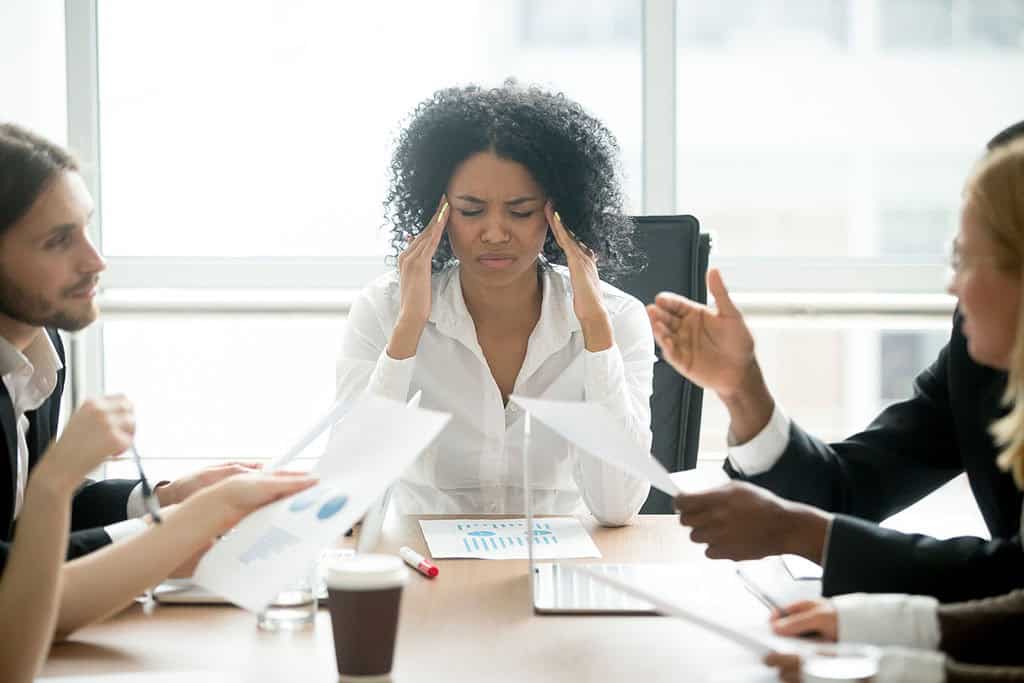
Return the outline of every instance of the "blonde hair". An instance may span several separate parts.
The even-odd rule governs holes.
[[[996,261],[1001,269],[1021,277],[1024,263],[1024,138],[991,151],[979,162],[965,185],[964,198],[973,204],[982,220],[982,224],[994,244]],[[990,432],[1001,451],[997,458],[998,465],[1003,469],[1011,472],[1018,487],[1024,489],[1024,315],[1018,310],[1015,337],[1009,364],[1009,377],[1002,401],[1010,410],[1008,414],[992,423]]]

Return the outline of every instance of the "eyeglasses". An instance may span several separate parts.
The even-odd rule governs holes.
[[[147,479],[143,469],[142,462],[134,442],[133,442],[130,447],[138,472],[141,482],[143,502],[147,511],[151,516],[154,522],[158,524],[162,523],[162,518],[159,512],[159,503]]]
[[[982,258],[973,258],[963,252],[958,241],[954,239],[948,243],[947,252],[947,266],[951,275],[955,277],[963,274],[980,266],[990,266],[1000,270],[1011,270],[1002,264],[994,257]]]

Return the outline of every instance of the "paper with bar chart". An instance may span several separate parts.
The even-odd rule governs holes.
[[[317,485],[254,512],[214,545],[200,562],[193,578],[195,584],[247,609],[258,611],[264,608],[276,594],[309,572],[323,548],[330,547],[345,533],[438,435],[450,419],[449,415],[412,407],[368,394],[337,424],[314,471],[321,478]]]
[[[527,546],[527,524],[524,518],[507,519],[465,519],[421,520],[420,525],[431,554],[433,558],[526,559],[528,555]],[[536,517],[534,521],[534,556],[538,559],[591,558],[601,557],[600,552],[578,519],[574,517]]]

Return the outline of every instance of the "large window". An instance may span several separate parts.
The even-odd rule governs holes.
[[[811,260],[815,259],[936,263],[943,256],[943,243],[955,229],[962,179],[991,136],[1024,113],[1024,92],[1016,86],[1024,72],[1024,3],[893,0],[733,0],[711,3],[681,0],[678,4],[678,208],[696,213],[718,235],[717,256],[740,259]],[[1016,32],[1013,40],[999,37]]]
[[[345,322],[338,316],[245,316],[202,315],[157,318],[113,316],[103,322],[106,390],[126,393],[137,406],[137,443],[148,462],[153,460],[152,477],[166,480],[219,460],[266,460],[282,454],[331,403],[334,395],[334,357]],[[130,473],[135,464],[128,460],[108,465],[109,473]],[[311,446],[309,454],[320,454]]]
[[[837,437],[863,425],[881,406],[910,394],[912,376],[930,361],[947,336],[953,301],[943,298],[943,243],[955,229],[961,181],[989,137],[1024,113],[1024,3],[956,0],[615,0],[608,2],[521,0],[361,3],[324,0],[86,0],[68,4],[70,141],[82,155],[101,208],[96,227],[110,264],[102,299],[109,315],[77,349],[79,395],[118,389],[134,396],[140,411],[140,445],[160,477],[222,458],[271,458],[332,399],[336,353],[351,292],[385,269],[388,241],[381,224],[391,141],[413,106],[439,87],[468,83],[499,84],[508,77],[562,91],[606,122],[621,144],[629,211],[694,213],[713,236],[712,258],[749,312],[766,375],[791,416],[822,437]],[[726,419],[718,400],[707,397],[701,455],[716,458],[724,451]],[[894,315],[864,318],[879,305]],[[806,314],[794,323],[788,314],[796,305]]]
[[[806,431],[825,440],[838,440],[865,428],[873,417],[888,404],[909,397],[916,374],[932,363],[949,337],[949,316],[902,318],[897,316],[845,317],[806,316],[802,318],[752,315],[747,319],[755,338],[759,361],[767,382],[782,409]],[[728,415],[721,402],[713,395],[705,393],[700,447],[702,458],[714,460],[724,458]]]
[[[379,257],[388,250],[388,238],[380,228],[392,137],[417,103],[439,88],[469,83],[498,84],[509,77],[563,91],[607,122],[620,138],[631,197],[640,196],[640,6],[630,1],[609,2],[595,14],[589,2],[423,2],[349,3],[332,0],[98,0],[99,87],[104,249],[110,256],[313,257]]]
[[[900,291],[922,296],[943,291],[945,243],[956,229],[962,181],[992,135],[1024,115],[1024,91],[1015,86],[1024,71],[1024,3],[896,0],[678,0],[677,5],[677,210],[694,213],[714,236],[714,255],[728,282],[741,291],[776,290],[776,304],[812,292]],[[836,439],[863,427],[882,406],[910,395],[913,377],[931,362],[949,334],[949,314],[926,315],[923,306],[912,321],[881,317],[867,323],[852,318],[777,320],[753,317],[752,324],[768,383],[792,417],[821,437]],[[727,417],[718,400],[706,399],[702,453],[723,452]]]

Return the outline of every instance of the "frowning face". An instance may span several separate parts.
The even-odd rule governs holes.
[[[527,272],[535,272],[537,258],[542,249],[548,228],[543,206],[548,198],[524,165],[499,157],[492,152],[480,152],[468,158],[457,167],[448,185],[447,192],[452,211],[447,228],[453,252],[460,262],[462,275],[495,284],[513,282]]]

